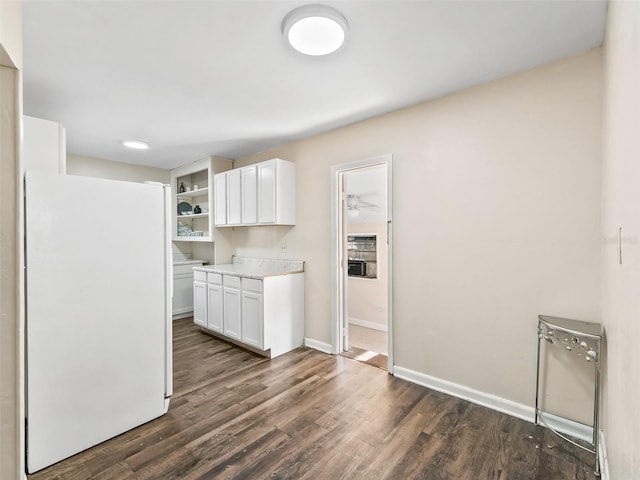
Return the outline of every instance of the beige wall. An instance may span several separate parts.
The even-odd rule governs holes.
[[[95,158],[71,154],[67,154],[67,174],[109,179],[114,180],[137,182],[150,181],[154,181],[161,182],[166,184],[170,184],[170,170],[124,163]]]
[[[21,398],[22,384],[21,355],[23,316],[21,305],[22,261],[20,218],[22,193],[20,180],[19,145],[22,112],[22,84],[21,71],[10,67],[22,68],[22,24],[21,3],[0,1],[0,287],[0,478],[9,480],[19,478],[23,463],[23,440],[21,428],[23,414]]]
[[[18,199],[19,185],[17,181],[19,173],[17,158],[17,106],[15,102],[15,94],[17,75],[14,69],[0,66],[0,113],[0,133],[1,137],[0,156],[0,177],[2,196],[0,204],[0,329],[0,423],[0,449],[2,457],[0,461],[0,478],[15,478],[16,462],[18,455],[18,390],[20,382],[19,378],[17,341],[19,325],[19,271],[20,259],[18,254],[18,224],[19,214]]]
[[[609,455],[610,479],[636,479],[640,473],[640,359],[638,344],[640,338],[640,229],[640,144],[638,140],[640,119],[640,3],[612,1],[609,6],[605,47],[605,68],[603,174],[604,199],[603,212],[603,317],[608,343],[606,366],[606,393],[604,409],[604,431]],[[620,266],[616,239],[619,227],[622,227],[622,264]]]
[[[388,322],[387,273],[386,260],[387,256],[386,239],[386,222],[348,224],[348,234],[358,233],[377,234],[377,253],[378,257],[377,266],[378,279],[369,279],[348,277],[348,316],[355,319],[374,323],[386,327]]]
[[[237,167],[277,156],[297,163],[297,226],[238,229],[234,233],[237,254],[281,257],[280,246],[283,241],[288,244],[288,257],[306,259],[305,299],[306,337],[331,343],[330,166],[393,153],[395,364],[530,406],[534,403],[536,326],[538,313],[597,321],[600,317],[601,84],[602,61],[600,48],[586,53],[403,110],[237,160]],[[575,411],[581,405],[566,405],[564,410]]]
[[[8,66],[13,66],[19,69],[22,69],[22,4],[21,0],[1,0],[0,5],[0,55],[3,65]]]

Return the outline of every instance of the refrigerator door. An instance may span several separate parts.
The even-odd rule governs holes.
[[[169,400],[173,392],[173,366],[172,343],[172,322],[173,308],[172,304],[173,292],[173,268],[172,249],[169,240],[171,237],[171,215],[170,211],[171,203],[171,187],[167,186],[163,186],[165,221],[165,266],[165,349],[165,413],[168,409],[169,405]]]
[[[168,238],[166,234],[165,197],[164,187],[75,176],[28,172],[25,181],[26,276],[27,428],[27,467],[29,472],[36,471],[157,417],[165,413],[167,311],[166,286]]]

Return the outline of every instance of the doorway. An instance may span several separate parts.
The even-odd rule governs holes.
[[[393,374],[392,284],[391,265],[392,240],[391,203],[391,154],[354,163],[332,167],[333,228],[333,257],[332,261],[334,277],[333,300],[333,352],[386,370]]]

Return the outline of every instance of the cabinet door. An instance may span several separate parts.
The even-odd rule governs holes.
[[[255,165],[241,169],[242,211],[242,224],[257,224],[257,174]]]
[[[263,330],[263,323],[262,294],[246,291],[242,291],[242,342],[260,349],[264,349]]]
[[[226,191],[226,173],[221,173],[214,176],[214,197],[215,203],[214,207],[215,215],[215,226],[223,226],[227,224],[227,218],[226,214],[227,210]]]
[[[208,306],[207,317],[207,328],[216,332],[223,333],[223,318],[224,313],[223,308],[223,288],[221,285],[211,284],[207,284],[207,291]]]
[[[207,284],[199,281],[194,281],[193,285],[194,305],[194,323],[205,328],[207,325]]]
[[[276,183],[275,170],[276,166],[274,161],[269,161],[258,164],[258,223],[275,223],[276,209],[276,193],[275,195]]]
[[[241,222],[241,183],[240,170],[232,170],[227,172],[227,225],[239,225]]]
[[[223,330],[224,334],[234,339],[241,340],[241,299],[240,290],[238,289],[227,287],[223,287],[223,294],[224,298],[223,302],[224,308],[224,314]]]
[[[173,276],[172,314],[175,315],[181,314],[193,311],[194,305],[194,279],[193,274],[182,274]]]

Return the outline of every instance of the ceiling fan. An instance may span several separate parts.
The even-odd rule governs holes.
[[[375,211],[381,211],[379,206],[362,200],[359,195],[351,194],[347,194],[347,214],[349,218],[353,218],[357,217],[362,209],[367,209]]]

